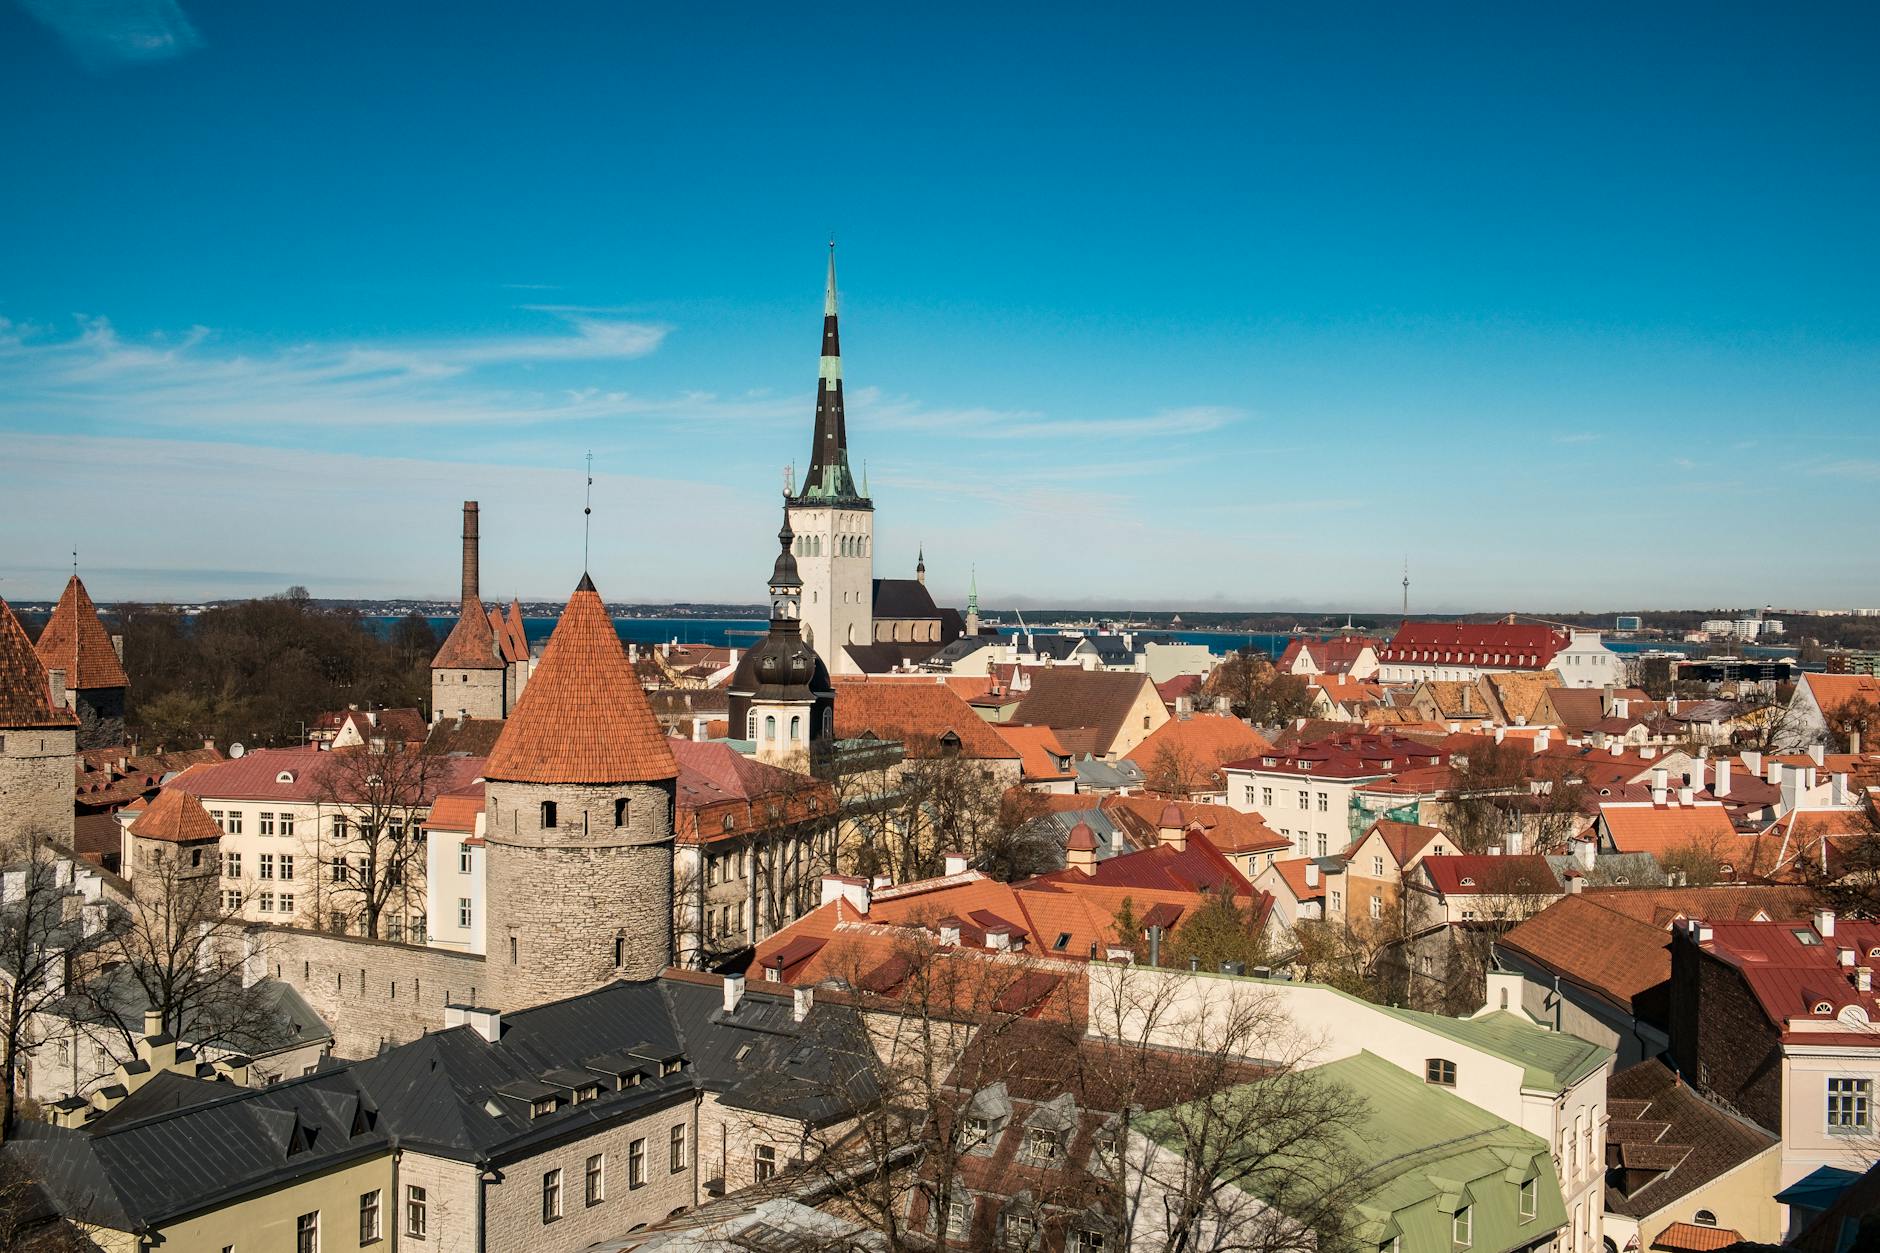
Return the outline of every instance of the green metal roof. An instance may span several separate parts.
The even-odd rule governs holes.
[[[1594,1072],[1613,1056],[1612,1051],[1569,1034],[1541,1028],[1508,1011],[1496,1011],[1479,1017],[1462,1019],[1389,1007],[1377,1007],[1394,1016],[1525,1068],[1524,1087],[1558,1092]]]
[[[1312,1077],[1344,1089],[1365,1105],[1365,1115],[1341,1136],[1357,1174],[1354,1206],[1360,1222],[1354,1236],[1363,1243],[1383,1245],[1400,1236],[1403,1253],[1459,1253],[1453,1238],[1455,1212],[1466,1205],[1470,1218],[1470,1253],[1503,1253],[1544,1239],[1566,1222],[1565,1208],[1548,1147],[1540,1138],[1473,1105],[1443,1089],[1426,1084],[1367,1051],[1311,1070]],[[1139,1120],[1138,1129],[1174,1152],[1183,1147],[1170,1119],[1151,1114]],[[1520,1216],[1523,1182],[1532,1181],[1535,1216]],[[1317,1170],[1347,1168],[1313,1160],[1298,1163],[1299,1174],[1309,1177]],[[1316,1180],[1322,1187],[1339,1185],[1342,1177]]]

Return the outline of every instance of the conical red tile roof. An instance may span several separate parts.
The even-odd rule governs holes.
[[[432,669],[503,669],[504,665],[497,652],[496,641],[489,622],[489,616],[478,598],[472,597],[462,603],[459,619],[430,664]]]
[[[164,788],[129,828],[133,836],[176,842],[192,842],[220,838],[221,832],[219,826],[195,796],[178,788]]]
[[[0,727],[15,728],[65,727],[76,725],[76,716],[68,707],[52,705],[47,672],[23,626],[5,601],[0,598]]]
[[[557,784],[595,784],[654,781],[677,777],[678,768],[666,738],[655,719],[610,618],[590,579],[585,574],[558,622],[524,691],[489,756],[483,775],[489,780]]]
[[[77,574],[70,578],[53,614],[43,629],[36,645],[38,655],[46,669],[63,668],[68,688],[87,690],[128,687],[128,680],[95,605]]]

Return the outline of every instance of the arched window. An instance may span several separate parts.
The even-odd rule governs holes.
[[[1426,1079],[1428,1083],[1454,1087],[1456,1083],[1456,1064],[1452,1059],[1430,1058],[1426,1060]]]
[[[1718,1224],[1714,1212],[1704,1209],[1700,1209],[1695,1213],[1693,1220],[1696,1225],[1708,1227],[1714,1227]]]
[[[544,800],[540,805],[541,825],[544,829],[556,828],[558,819],[556,802]]]
[[[755,711],[751,711],[747,715],[746,739],[755,741],[757,737],[757,719],[758,715]]]
[[[768,741],[775,741],[777,737],[777,722],[774,715],[765,715],[764,738]]]
[[[801,738],[802,720],[801,716],[792,716],[790,720],[789,729],[789,737],[792,742],[798,742]]]

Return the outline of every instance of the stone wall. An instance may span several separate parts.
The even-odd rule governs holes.
[[[432,718],[453,719],[461,710],[468,718],[485,719],[503,719],[507,711],[506,697],[509,683],[506,667],[474,670],[436,669],[432,671]]]
[[[620,1236],[641,1224],[651,1225],[694,1203],[694,1170],[690,1150],[696,1123],[691,1092],[682,1092],[674,1104],[630,1121],[564,1142],[534,1156],[501,1164],[501,1182],[490,1187],[485,1199],[485,1248],[492,1250],[530,1250],[534,1253],[576,1253],[605,1238]],[[561,1217],[545,1223],[543,1215],[543,1182],[546,1171],[561,1170]],[[595,1205],[585,1203],[585,1167],[589,1156],[603,1154],[604,1197]],[[686,1126],[688,1153],[686,1164],[675,1173],[669,1165],[669,1131],[674,1124]],[[636,1188],[629,1184],[629,1153],[634,1140],[644,1142],[645,1182]]]
[[[486,948],[491,992],[484,998],[496,1008],[511,1011],[578,994],[615,979],[641,980],[656,977],[672,960],[673,782],[595,786],[518,784],[492,781],[487,785],[486,858]],[[615,826],[616,801],[627,803],[623,825]],[[554,826],[547,826],[544,802],[555,805]]]
[[[0,860],[5,860],[9,850],[19,849],[34,831],[69,850],[74,840],[75,765],[75,731],[68,728],[0,729]]]
[[[398,1155],[396,1169],[396,1208],[385,1216],[386,1230],[396,1232],[395,1247],[424,1250],[428,1253],[482,1253],[485,1246],[479,1238],[478,1171],[476,1165],[407,1150]],[[412,1187],[424,1189],[424,1231],[415,1237],[411,1233],[408,1204]]]
[[[375,1056],[383,1043],[403,1043],[444,1025],[444,1007],[449,1003],[478,1004],[490,999],[483,957],[451,950],[410,946],[387,941],[278,927],[259,927],[267,973],[295,988],[332,1029],[336,1056],[359,1059]]]

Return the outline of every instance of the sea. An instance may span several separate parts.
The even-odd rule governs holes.
[[[672,642],[724,647],[750,648],[763,637],[768,623],[762,618],[682,618],[616,617],[613,623],[622,642],[649,645]],[[1210,630],[1147,630],[1135,632],[1138,638],[1201,645],[1220,655],[1251,646],[1276,658],[1296,636],[1288,633],[1230,632]],[[1614,652],[1624,654],[1660,651],[1701,654],[1705,646],[1660,640],[1619,640],[1608,638],[1603,642]],[[555,627],[555,617],[524,616],[525,633],[532,644],[545,640]],[[1793,648],[1751,647],[1743,650],[1748,656],[1762,658],[1796,655]],[[454,617],[430,617],[428,621],[441,639],[455,623]],[[380,617],[367,619],[381,630],[389,630],[396,618]],[[1004,626],[1000,632],[1008,636],[1019,633],[1017,626]],[[1042,625],[1034,626],[1036,633],[1048,633],[1052,628]]]

